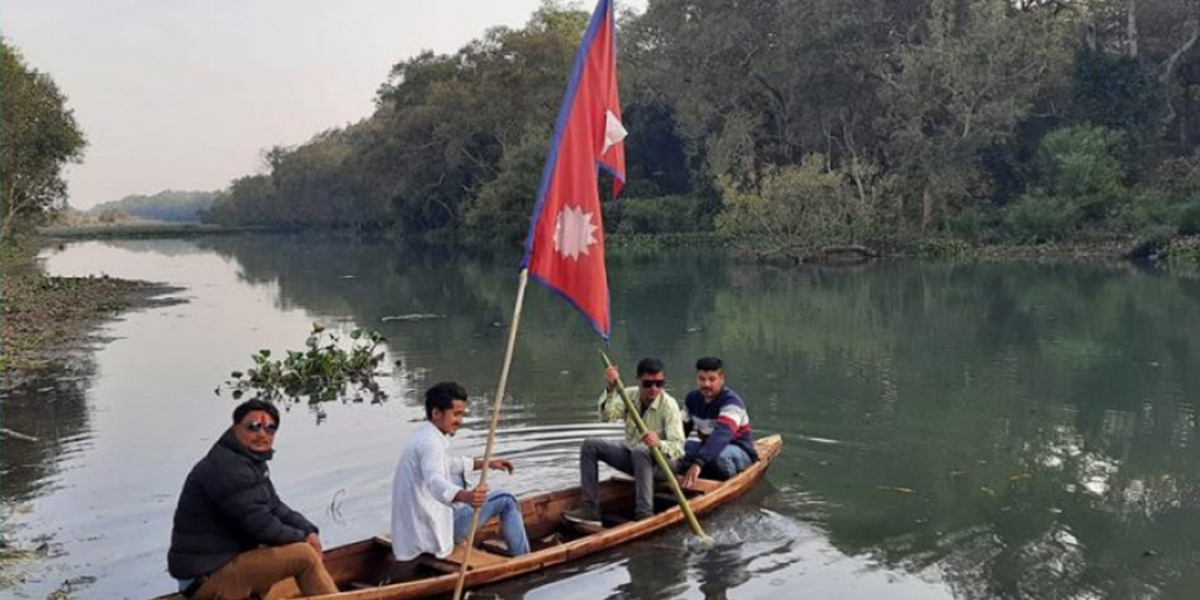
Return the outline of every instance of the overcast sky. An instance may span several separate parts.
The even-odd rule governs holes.
[[[67,168],[71,206],[82,209],[131,194],[153,194],[163,190],[212,190],[226,187],[233,178],[262,170],[262,151],[270,146],[299,144],[322,130],[358,121],[372,113],[374,94],[394,64],[427,48],[439,53],[451,53],[495,24],[522,28],[539,5],[540,0],[4,0],[0,7],[0,33],[20,50],[29,66],[50,74],[65,96],[89,142],[82,164]],[[645,0],[625,0],[616,6],[643,10]],[[584,0],[573,5],[594,9],[594,0]]]

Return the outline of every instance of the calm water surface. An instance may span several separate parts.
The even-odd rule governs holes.
[[[1113,263],[885,263],[853,268],[780,271],[734,264],[717,254],[610,256],[614,333],[611,355],[628,369],[643,355],[663,357],[672,391],[680,398],[689,389],[694,358],[711,352],[727,359],[729,384],[747,398],[755,431],[783,434],[785,453],[751,495],[703,520],[719,544],[709,552],[688,552],[684,529],[668,532],[577,563],[484,589],[476,597],[525,598],[1200,598],[1200,423],[1200,282]],[[48,270],[59,275],[102,274],[180,285],[185,303],[134,312],[104,327],[93,361],[82,361],[69,375],[33,383],[4,397],[3,426],[39,437],[39,442],[2,439],[4,536],[44,557],[7,569],[5,596],[44,598],[69,580],[73,598],[147,598],[173,589],[164,566],[172,512],[183,478],[227,424],[234,401],[212,390],[260,348],[299,348],[314,320],[335,328],[374,327],[388,336],[389,361],[401,361],[383,380],[392,398],[382,406],[334,404],[321,424],[302,406],[285,413],[271,471],[282,496],[320,526],[327,546],[347,542],[388,529],[391,472],[402,445],[422,417],[419,393],[435,380],[458,379],[479,397],[471,421],[454,443],[464,452],[481,454],[486,432],[484,401],[494,390],[515,293],[515,256],[497,259],[408,251],[393,246],[266,237],[78,243],[47,255]],[[579,317],[544,288],[529,287],[497,450],[518,463],[515,475],[496,475],[490,483],[524,494],[575,484],[577,446],[586,435],[619,436],[617,428],[594,423],[594,402],[602,384],[595,339]]]

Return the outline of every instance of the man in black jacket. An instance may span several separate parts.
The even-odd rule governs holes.
[[[233,412],[233,424],[194,467],[187,477],[176,509],[168,560],[169,573],[179,581],[182,594],[193,600],[209,600],[264,596],[274,583],[293,576],[305,597],[339,591],[323,565],[318,529],[298,512],[293,510],[280,500],[269,478],[267,463],[273,456],[273,443],[279,424],[279,412],[271,403],[251,399],[239,405]]]

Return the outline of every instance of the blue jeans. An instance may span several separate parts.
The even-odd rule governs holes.
[[[491,518],[498,516],[501,524],[501,530],[510,556],[519,556],[529,553],[530,549],[519,503],[511,493],[497,490],[489,493],[487,499],[481,508],[478,523],[481,528]],[[454,509],[454,540],[456,544],[466,539],[472,518],[472,510],[469,505],[457,504]]]
[[[702,470],[702,476],[719,480],[727,480],[749,467],[752,461],[748,454],[740,447],[730,442],[722,451],[714,462],[705,466]],[[690,440],[685,443],[685,455],[693,455],[697,453],[702,445],[698,440]]]

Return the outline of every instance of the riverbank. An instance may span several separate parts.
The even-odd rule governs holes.
[[[184,238],[210,236],[284,232],[297,231],[292,229],[265,227],[233,227],[195,223],[137,222],[129,223],[97,223],[58,225],[42,228],[38,234],[48,239],[76,240],[81,239],[131,239],[154,238]]]
[[[997,260],[1105,258],[1124,259],[1147,259],[1189,269],[1200,267],[1200,236],[1177,236],[1157,241],[1131,235],[1026,244],[973,241],[949,237],[911,237],[832,247],[796,246],[737,238],[709,231],[643,234],[615,233],[606,235],[606,244],[611,250],[636,254],[682,249],[728,249],[751,261],[786,264],[854,262],[874,258],[908,258]],[[426,247],[430,245],[491,252],[496,249],[493,245],[477,246],[466,240],[402,240],[379,230],[367,234],[346,229],[295,229],[272,227],[229,227],[203,224],[138,222],[130,223],[61,225],[42,229],[40,233],[47,240],[178,238],[249,234],[300,234],[316,237],[383,239]]]
[[[4,375],[0,389],[10,389],[38,372],[66,368],[69,360],[93,342],[95,329],[104,322],[128,310],[175,303],[179,300],[161,298],[179,289],[158,283],[117,279],[106,276],[72,277],[48,277],[36,260],[37,242],[26,242],[17,247],[5,247],[0,263],[4,275],[0,281],[0,371]]]
[[[1173,266],[1182,267],[1200,265],[1200,236],[1179,236],[1166,241],[1154,242],[1132,237],[1110,239],[1064,242],[1048,242],[1037,244],[974,244],[954,239],[933,239],[921,241],[902,252],[906,255],[927,258],[963,258],[992,260],[1001,259],[1053,259],[1108,258],[1141,259],[1169,262]]]
[[[887,241],[826,247],[790,246],[732,238],[712,233],[668,233],[664,234],[622,234],[607,236],[606,243],[612,251],[623,253],[650,254],[667,250],[708,248],[726,248],[746,261],[788,267],[806,264],[857,264],[875,259],[910,258],[938,260],[965,260],[1000,261],[1104,259],[1143,261],[1183,273],[1193,273],[1200,268],[1200,236],[1179,236],[1163,241],[1149,241],[1131,236],[1100,239],[1063,241],[1032,244],[972,242],[955,238],[936,237]]]

